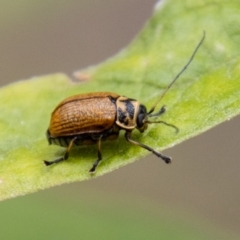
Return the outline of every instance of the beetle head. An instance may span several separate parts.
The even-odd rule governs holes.
[[[140,104],[139,106],[139,110],[137,115],[137,119],[136,120],[137,124],[136,128],[141,132],[143,132],[147,129],[148,125],[148,113],[146,107],[144,105]]]
[[[137,117],[137,124],[136,128],[141,132],[143,132],[147,129],[148,125],[148,124],[157,123],[161,123],[174,128],[176,131],[177,132],[178,132],[178,128],[177,127],[173,125],[160,120],[158,121],[150,121],[149,118],[153,117],[157,117],[161,115],[166,111],[166,107],[164,105],[158,112],[154,113],[153,112],[155,108],[151,108],[151,109],[148,113],[146,108],[144,105],[140,104],[139,107],[139,109]]]

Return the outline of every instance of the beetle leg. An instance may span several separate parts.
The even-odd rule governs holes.
[[[56,159],[52,161],[48,161],[44,160],[44,164],[47,166],[63,161],[68,159],[69,153],[72,147],[74,142],[77,138],[78,137],[74,137],[70,142],[64,155],[63,156]]]
[[[97,142],[98,148],[98,158],[94,163],[92,167],[89,171],[90,173],[94,173],[99,163],[102,159],[101,148],[101,142],[102,136],[100,136],[98,140],[98,144]]]
[[[161,153],[156,151],[150,147],[134,140],[132,139],[131,138],[131,133],[130,131],[126,131],[125,136],[126,140],[129,142],[139,146],[151,152],[156,155],[156,156],[161,158],[161,159],[165,161],[165,163],[171,163],[171,158],[162,154]]]
[[[151,117],[159,116],[165,113],[166,111],[167,110],[165,105],[163,105],[160,110],[156,113],[152,113],[155,111],[155,107],[151,108],[149,112],[148,111],[148,116]]]

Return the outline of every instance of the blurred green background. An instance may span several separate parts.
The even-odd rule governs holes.
[[[14,199],[4,201],[0,203],[0,239],[140,239],[240,239],[240,190],[239,186],[240,180],[239,170],[240,166],[238,147],[240,138],[239,127],[239,116],[197,137],[165,151],[164,153],[173,157],[174,162],[171,166],[167,166],[153,156],[146,158],[99,178],[84,182],[65,185]],[[63,1],[65,0],[32,1],[28,0],[6,1],[0,0],[0,85],[2,86],[15,81],[41,75],[63,72],[72,76],[72,72],[100,62],[113,55],[129,44],[143,26],[152,13],[155,0],[100,0]]]

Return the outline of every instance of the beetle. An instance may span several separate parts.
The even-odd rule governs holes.
[[[45,165],[48,166],[68,159],[70,151],[74,145],[76,146],[96,144],[98,149],[97,154],[97,159],[94,163],[89,171],[90,173],[94,173],[102,158],[101,145],[102,141],[109,140],[114,140],[118,138],[120,130],[125,130],[125,136],[126,140],[147,150],[159,157],[167,163],[171,163],[171,158],[165,155],[144,144],[132,139],[131,134],[134,129],[138,130],[142,133],[147,129],[148,124],[157,123],[165,124],[178,130],[178,128],[173,125],[163,121],[150,121],[148,118],[157,117],[163,114],[166,110],[165,106],[161,107],[160,110],[154,113],[156,107],[162,98],[169,89],[190,64],[202,43],[205,37],[205,31],[202,38],[198,44],[187,63],[169,85],[153,107],[148,112],[146,107],[137,100],[123,96],[110,92],[95,92],[76,95],[68,98],[59,103],[52,113],[49,127],[46,134],[49,144],[55,144],[67,148],[67,149],[64,155],[52,161],[48,161],[44,160]]]

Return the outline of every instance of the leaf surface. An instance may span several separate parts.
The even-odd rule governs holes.
[[[137,38],[125,49],[112,58],[97,66],[94,66],[77,73],[78,78],[90,80],[76,83],[63,74],[56,74],[20,81],[0,89],[1,114],[0,119],[0,200],[17,196],[69,182],[84,180],[102,175],[136,160],[150,153],[145,150],[126,142],[122,134],[117,141],[107,142],[102,143],[103,160],[94,175],[89,174],[89,170],[97,157],[97,146],[85,146],[72,151],[67,161],[48,167],[43,164],[44,159],[50,160],[63,155],[64,149],[57,146],[48,146],[45,133],[49,123],[51,113],[57,104],[66,97],[79,93],[99,91],[110,91],[133,98],[137,99],[150,109],[174,77],[185,65],[202,36],[204,29],[206,33],[206,38],[194,60],[187,70],[164,97],[158,107],[166,105],[168,110],[160,119],[175,125],[181,130],[176,134],[173,129],[160,124],[152,124],[144,134],[134,131],[133,138],[159,151],[165,149],[203,132],[214,126],[235,116],[240,113],[240,29],[240,12],[238,0],[228,1],[195,1],[185,0],[183,1],[169,1],[156,5],[153,15]]]

